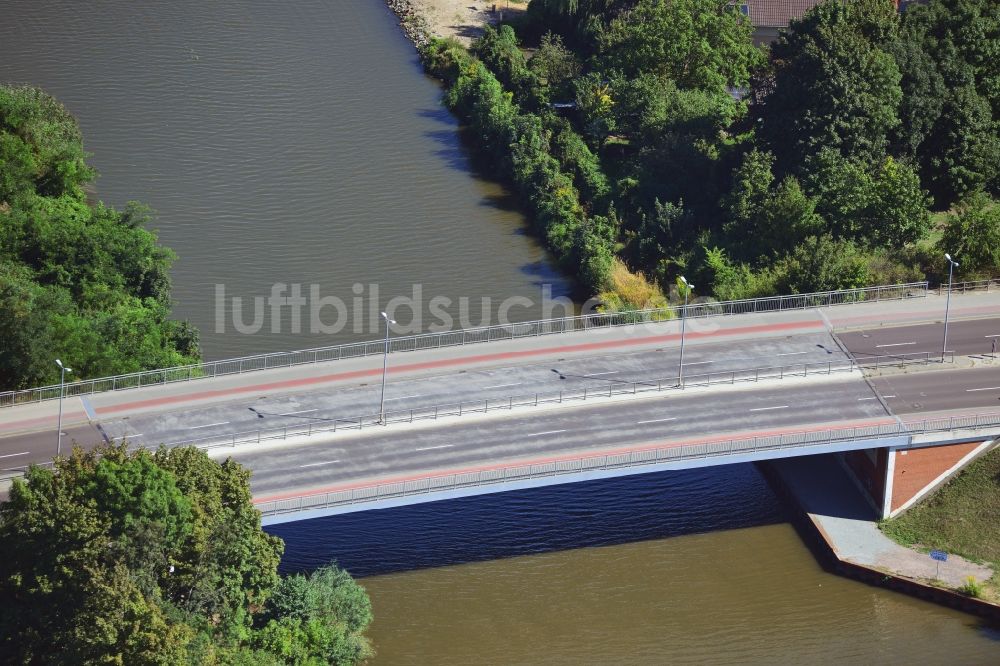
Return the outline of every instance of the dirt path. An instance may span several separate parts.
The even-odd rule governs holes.
[[[528,2],[501,0],[486,2],[478,0],[389,0],[388,5],[399,15],[404,28],[413,41],[420,44],[424,35],[443,37],[455,37],[465,44],[469,43],[480,34],[484,25],[497,23],[502,16],[525,11]]]

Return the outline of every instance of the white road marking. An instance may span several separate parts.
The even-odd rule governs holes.
[[[386,400],[384,401],[399,400],[411,398],[422,397],[419,395],[410,395],[406,396],[402,396],[389,398],[384,399]]]
[[[126,432],[123,436],[126,437],[141,437],[144,435],[141,433],[136,433],[130,434]]]
[[[285,416],[298,414],[309,413],[319,411],[318,409],[310,409],[308,410],[301,410],[297,411],[285,412],[278,415],[280,416]]]
[[[16,453],[12,454],[0,455],[0,458],[5,458],[26,455],[30,453],[30,452],[25,451],[27,452]]]
[[[876,344],[875,348],[881,348],[901,346],[915,345],[918,343],[914,341],[915,342],[896,343],[877,345]]]
[[[339,460],[334,460],[314,463],[298,466],[301,468],[306,468],[315,466],[319,466],[337,463],[341,461]]]
[[[419,448],[415,449],[415,451],[423,451],[439,449],[448,448],[455,446],[449,443],[448,445],[441,445],[429,447]]]
[[[706,364],[710,364],[715,362],[717,361],[711,360],[707,360],[709,361],[689,362],[684,363],[685,366],[694,365]],[[733,360],[731,359],[721,359],[724,360]],[[736,359],[739,360],[741,359]]]
[[[1000,390],[1000,387],[989,387],[985,388],[980,388],[966,389],[966,392],[989,391],[991,391]]]
[[[515,386],[522,385],[524,382],[517,382],[515,383],[511,383],[498,385],[494,385],[483,387],[485,389],[491,389],[498,388]]]
[[[753,408],[749,410],[750,412],[763,411],[773,410],[784,409],[789,407],[789,405],[783,405],[781,406],[777,406],[757,408]]]
[[[987,338],[1000,338],[1000,334],[993,334],[991,335],[987,335],[983,337]]]
[[[636,424],[640,424],[657,423],[662,422],[675,421],[677,417],[668,417],[670,418],[665,418],[650,420],[640,421]]]
[[[556,434],[566,432],[565,428],[560,430],[548,431],[529,434],[525,435],[525,437],[532,437],[545,435],[552,434]]]
[[[895,398],[898,396],[894,395],[886,395],[882,397],[889,399],[887,398]]]
[[[197,429],[229,424],[231,422],[217,422],[219,423],[214,423],[190,427],[186,429]]]
[[[875,400],[878,398],[876,397],[861,397],[863,398],[858,398],[858,401],[864,401]]]
[[[620,372],[618,371],[610,371],[606,372],[594,373],[589,373],[584,377],[592,377],[606,375],[614,374],[618,374]]]
[[[808,354],[812,351],[808,350],[806,351],[800,351],[794,352],[780,353],[776,355],[778,356],[799,355],[804,354]]]

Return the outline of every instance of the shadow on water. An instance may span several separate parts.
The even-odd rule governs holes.
[[[586,547],[594,547],[785,522],[782,506],[752,465],[735,465],[699,470],[656,473],[457,499],[376,511],[370,511],[273,526],[266,529],[286,541],[283,572],[307,570],[336,560],[356,577]]]

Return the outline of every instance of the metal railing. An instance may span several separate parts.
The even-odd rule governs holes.
[[[66,397],[164,384],[383,354],[385,339],[284,352],[277,352],[72,382],[65,385]],[[678,305],[664,308],[612,313],[600,313],[511,324],[502,324],[454,331],[394,337],[390,341],[390,352],[413,351],[611,327],[631,325],[669,320],[678,317],[686,306]],[[697,318],[825,307],[848,304],[925,297],[929,291],[927,281],[903,284],[720,302],[690,303],[686,310],[686,317]],[[21,390],[0,392],[0,408],[59,398],[59,384]]]
[[[208,436],[168,443],[171,447],[190,445],[207,449],[280,440],[397,424],[456,417],[551,404],[556,404],[654,392],[676,391],[688,388],[758,382],[763,380],[826,375],[868,368],[902,367],[942,362],[941,355],[934,351],[867,358],[761,367],[683,376],[683,385],[679,385],[677,376],[632,382],[614,381],[606,387],[567,391],[538,392],[487,399],[472,400],[385,412],[384,423],[379,413],[350,417],[300,417],[310,421],[306,424],[263,428],[235,433],[225,436]],[[954,352],[949,352],[950,361],[954,362]]]
[[[951,293],[962,293],[978,291],[991,291],[989,290],[1000,288],[1000,278],[992,278],[983,280],[959,282],[952,283]],[[935,292],[940,295],[947,293],[948,289],[947,282],[938,286]]]
[[[722,440],[686,445],[641,449],[625,453],[607,454],[560,459],[539,463],[503,466],[485,470],[435,475],[404,481],[374,484],[348,489],[261,502],[256,505],[264,516],[269,516],[369,502],[493,484],[612,469],[640,467],[684,460],[794,448],[806,446],[939,432],[1000,428],[1000,413],[988,413],[855,427],[797,431],[778,435]]]

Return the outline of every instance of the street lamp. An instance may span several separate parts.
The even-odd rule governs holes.
[[[58,416],[57,437],[57,456],[61,455],[62,420],[63,412],[64,385],[66,372],[72,373],[71,368],[64,366],[60,359],[56,359],[55,362],[60,369],[60,392]]]
[[[381,312],[381,316],[386,320],[386,330],[383,363],[382,388],[381,387],[380,408],[379,412],[380,416],[379,423],[385,424],[384,407],[384,401],[387,370],[387,361],[389,349],[389,345],[390,325],[396,324],[396,321],[389,318],[386,312]]]
[[[684,307],[682,311],[681,318],[682,322],[681,327],[681,337],[680,356],[678,370],[678,385],[683,389],[683,366],[685,342],[686,314],[688,303],[688,296],[695,286],[687,281],[685,277],[681,276],[680,279],[684,286]]]
[[[950,255],[946,253],[945,257],[949,264],[949,277],[948,290],[946,302],[946,309],[944,323],[944,332],[942,352],[942,364],[944,361],[947,348],[949,315],[950,309],[950,300],[952,288],[953,269],[959,266],[959,263],[954,261]]]

